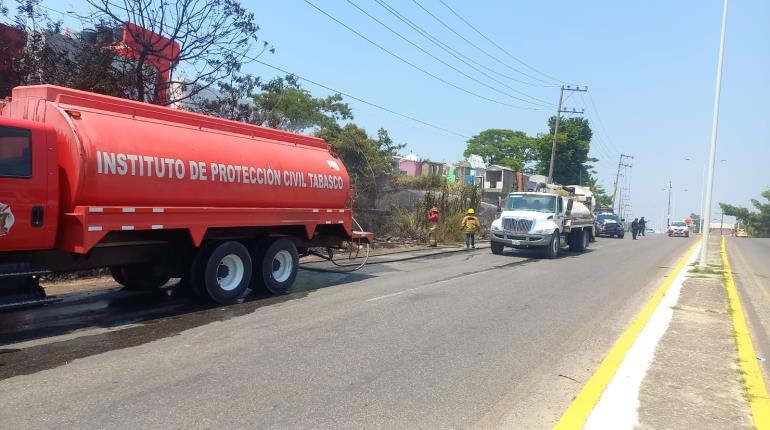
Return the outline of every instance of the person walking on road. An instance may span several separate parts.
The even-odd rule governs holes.
[[[632,237],[633,240],[637,240],[637,236],[639,231],[639,220],[640,219],[636,218],[632,221],[631,225],[631,229]]]
[[[639,232],[642,236],[646,236],[645,232],[646,228],[646,222],[644,218],[645,217],[641,217],[639,221]]]
[[[479,229],[480,225],[479,220],[475,215],[475,211],[472,207],[467,210],[466,216],[462,220],[461,227],[463,231],[466,235],[466,249],[475,248],[475,234]]]

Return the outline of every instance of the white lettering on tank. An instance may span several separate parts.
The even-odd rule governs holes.
[[[227,181],[226,174],[227,174],[226,167],[224,164],[218,164],[219,170],[220,182],[225,182]]]
[[[198,162],[199,168],[200,181],[201,180],[207,180],[206,163],[204,162]]]
[[[256,175],[255,175],[257,179],[257,183],[260,184],[260,185],[265,183],[265,172],[263,168],[257,168],[256,171]]]
[[[157,157],[153,157],[154,163],[155,161],[155,166],[156,176],[159,178],[164,178],[166,169],[166,165],[163,161],[163,159],[158,159]]]
[[[118,174],[122,176],[127,174],[128,166],[126,160],[126,155],[121,153],[119,153],[118,155],[117,153]]]
[[[102,155],[101,151],[97,151],[97,172],[98,174],[102,174],[103,173],[102,160]]]
[[[199,178],[199,171],[197,162],[193,161],[189,161],[189,170],[190,174],[189,178],[192,180],[198,180]]]
[[[104,171],[107,174],[116,174],[116,155],[113,153],[103,153]]]
[[[176,161],[174,159],[170,158],[164,158],[164,163],[168,164],[167,165],[168,172],[168,176],[166,176],[170,179],[173,178],[174,161]]]
[[[152,170],[153,157],[146,156],[145,155],[144,160],[147,166],[147,176],[152,176],[152,174],[153,168]]]
[[[125,156],[131,161],[131,176],[136,176],[136,162],[138,158],[136,155],[129,154]]]
[[[210,163],[211,176],[211,180],[214,181],[215,181],[219,171],[218,166],[218,165],[214,163]]]
[[[180,180],[181,180],[185,178],[185,166],[182,160],[175,160],[175,168],[176,178]]]

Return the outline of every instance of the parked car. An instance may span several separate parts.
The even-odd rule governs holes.
[[[624,237],[625,230],[624,219],[613,213],[600,213],[597,217],[595,232],[598,237],[602,236],[611,237],[617,237],[621,239]]]
[[[737,229],[736,233],[736,237],[748,237],[748,235],[745,229]]]
[[[689,227],[683,222],[672,222],[668,229],[668,237],[689,237]]]

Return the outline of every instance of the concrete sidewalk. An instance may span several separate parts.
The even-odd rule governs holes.
[[[637,428],[644,429],[734,429],[755,428],[739,364],[735,334],[724,283],[719,241],[718,236],[709,246],[709,267],[703,271],[691,266],[687,278],[682,287],[677,305],[673,307],[673,317],[667,331],[658,345],[651,365],[642,383],[639,394],[639,412]]]

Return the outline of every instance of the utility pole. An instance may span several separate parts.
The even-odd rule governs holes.
[[[669,183],[668,198],[667,220],[667,228],[670,227],[671,206],[671,199],[672,183],[670,179]]]
[[[552,144],[552,148],[549,171],[548,178],[548,183],[553,183],[553,179],[556,147],[556,141],[559,129],[560,119],[560,115],[563,113],[582,114],[585,110],[578,111],[574,109],[567,110],[563,110],[562,107],[564,95],[564,91],[588,92],[588,87],[583,87],[577,86],[573,87],[569,85],[566,86],[562,85],[560,89],[560,95],[558,104],[553,137]]]
[[[711,138],[707,168],[708,168],[704,200],[704,217],[710,223],[715,163],[719,113],[724,52],[725,38],[728,9],[728,0],[724,0],[723,7],[718,63],[717,72],[714,104],[712,121]],[[709,239],[710,228],[706,228],[703,233],[699,260],[699,266],[704,268],[707,264]]]
[[[620,155],[616,177],[614,184],[613,196],[612,201],[612,207],[614,211],[618,186],[619,176],[620,178],[621,167],[630,167],[632,166],[623,163],[624,158],[632,159],[635,158],[631,155],[621,154]],[[622,189],[621,194],[622,196]]]

